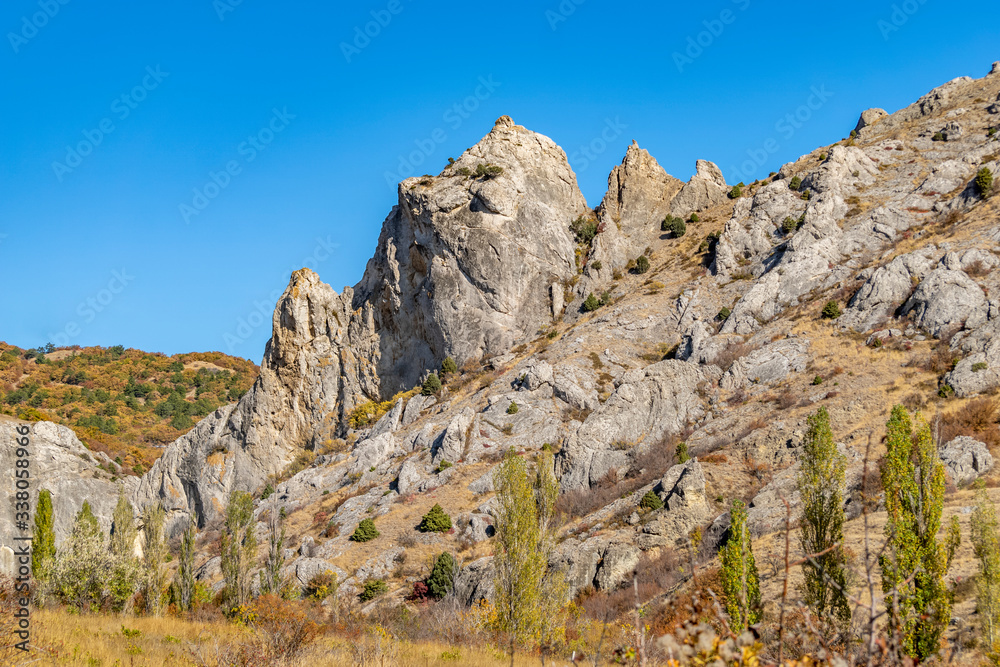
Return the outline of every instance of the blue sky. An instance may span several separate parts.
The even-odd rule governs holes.
[[[4,101],[0,111],[0,339],[26,348],[43,344],[116,345],[170,353],[217,350],[260,361],[275,301],[292,271],[308,264],[337,289],[357,283],[396,195],[391,183],[410,173],[434,173],[488,132],[500,114],[551,137],[567,151],[588,202],[598,205],[610,172],[634,138],[671,173],[686,181],[699,157],[716,161],[731,181],[757,178],[804,153],[848,135],[862,109],[879,105],[893,112],[952,77],[984,75],[1000,54],[994,2],[952,4],[935,1],[766,4],[757,0],[688,3],[612,3],[595,0],[489,3],[382,0],[348,3],[183,0],[161,3],[8,0],[0,9],[0,85]]]

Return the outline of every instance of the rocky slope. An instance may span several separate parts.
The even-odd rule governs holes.
[[[945,416],[1000,385],[1000,348],[996,342],[1000,198],[985,199],[973,181],[982,166],[997,174],[1000,145],[989,129],[1000,124],[1000,70],[984,78],[952,80],[896,114],[863,113],[856,137],[816,149],[732,199],[717,167],[701,160],[687,185],[667,174],[649,154],[634,144],[609,179],[609,190],[597,211],[588,210],[563,152],[553,142],[501,118],[491,133],[436,176],[404,181],[361,282],[339,295],[307,269],[294,274],[274,313],[273,331],[256,384],[238,404],[219,409],[173,445],[132,492],[137,503],[164,502],[177,529],[189,515],[210,529],[233,487],[257,492],[271,479],[277,490],[261,507],[285,507],[293,540],[287,553],[287,572],[303,583],[326,568],[342,573],[346,592],[370,577],[389,577],[398,596],[422,573],[403,565],[444,549],[458,550],[465,566],[458,585],[467,602],[489,593],[491,467],[508,447],[530,454],[549,443],[555,451],[565,517],[557,558],[573,588],[617,586],[644,556],[686,545],[691,529],[703,528],[708,549],[724,536],[730,499],[748,499],[754,531],[763,535],[783,525],[785,496],[793,502],[796,454],[808,412],[827,406],[839,441],[850,460],[849,483],[856,492],[866,444],[894,402]],[[448,355],[463,365],[437,396],[404,395],[373,425],[352,429],[348,417],[358,405],[413,388]],[[992,423],[943,448],[956,485],[992,471]],[[420,516],[438,502],[457,520],[455,535],[424,535],[413,530]],[[367,545],[348,541],[358,521],[374,516],[383,536]],[[593,243],[578,247],[568,225],[582,215],[599,224]],[[699,216],[681,239],[659,231],[664,216]],[[638,500],[650,489],[662,497],[665,509],[639,513]],[[281,473],[307,448],[311,465],[290,477]],[[593,313],[579,307],[585,296],[607,292],[603,305]],[[683,440],[697,459],[675,466],[674,447]],[[648,273],[627,270],[640,254],[650,259]],[[820,314],[831,300],[844,312],[832,320]],[[217,563],[207,562],[201,576],[217,581]]]

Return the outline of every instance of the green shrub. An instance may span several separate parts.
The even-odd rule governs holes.
[[[987,369],[989,365],[985,362],[977,362],[972,365],[972,372],[979,372]]]
[[[512,401],[505,412],[509,415],[512,415],[517,413],[519,409],[517,403]]]
[[[822,376],[818,375],[816,376],[815,376],[811,384],[814,385],[818,385],[822,384],[824,380]]]
[[[360,600],[364,602],[369,601],[388,592],[388,587],[384,580],[378,579],[369,579],[364,584],[364,589],[360,595]]]
[[[595,270],[599,271],[602,269],[602,265],[601,261],[598,260],[591,263],[591,267]]]
[[[787,235],[792,233],[798,229],[798,223],[797,219],[790,217],[786,217],[783,222],[781,226],[782,231]]]
[[[592,312],[597,310],[601,306],[600,302],[596,296],[592,293],[588,295],[582,306],[584,312]]]
[[[471,172],[469,168],[465,167],[460,167],[456,172],[462,176],[467,177],[471,176]]]
[[[820,153],[819,159],[820,161],[824,161],[827,159],[827,155],[826,153],[822,153],[821,155]]]
[[[723,307],[718,313],[715,318],[718,321],[725,321],[730,317],[731,313],[731,309],[727,307]]]
[[[699,217],[696,213],[692,213],[689,219],[690,223],[696,223],[700,222],[700,218]]]
[[[453,583],[453,579],[457,569],[457,563],[454,557],[450,553],[444,552],[437,557],[430,575],[427,580],[427,584],[430,596],[440,600],[452,590]]]
[[[688,449],[686,442],[682,442],[677,445],[675,452],[679,464],[683,464],[688,462],[691,458],[689,454]]]
[[[261,494],[261,500],[266,500],[274,493],[274,489],[271,483],[267,483],[264,488]]]
[[[941,131],[935,133],[932,137],[932,141],[938,142],[939,141],[945,141],[947,140],[945,136]]]
[[[988,129],[987,134],[988,138],[989,137],[995,136],[997,129],[992,127]]]
[[[364,518],[358,525],[350,539],[355,542],[362,543],[370,541],[380,536],[380,534],[371,518]]]
[[[452,463],[446,460],[442,460],[439,464],[434,470],[434,474],[438,474],[449,468],[453,467]]]
[[[841,316],[841,311],[837,301],[832,300],[827,302],[822,310],[822,317],[825,319],[835,319]]]
[[[650,490],[645,493],[638,506],[642,509],[654,511],[664,508],[663,502],[658,495],[651,490]]]
[[[570,224],[570,229],[573,233],[578,244],[588,245],[592,242],[598,231],[598,226],[596,220],[591,219],[584,216],[580,216]]]
[[[599,300],[599,305],[604,306],[610,304],[612,300],[611,294],[607,291],[604,291],[601,296]]]
[[[441,365],[441,369],[443,374],[455,373],[458,369],[457,364],[453,358],[449,356],[445,358]]]
[[[435,504],[427,514],[423,516],[418,528],[422,532],[446,532],[452,529],[452,522],[450,516],[444,512],[443,508],[439,504]]]
[[[741,198],[743,194],[741,186],[735,185],[728,194],[729,199],[736,199]]]
[[[643,255],[636,259],[636,272],[639,274],[643,274],[647,272],[650,267],[650,263],[648,258],[644,255]]]
[[[790,181],[788,186],[790,190],[797,191],[800,189],[802,182],[801,178],[797,176],[793,176]]]
[[[682,218],[674,217],[668,215],[661,227],[664,231],[669,231],[674,238],[681,238],[686,232],[686,224]]]
[[[992,173],[989,168],[984,166],[978,172],[975,180],[975,184],[981,196],[984,198],[988,197],[992,190],[994,181]]]
[[[938,393],[939,398],[951,398],[954,394],[954,389],[950,385],[946,384],[942,384],[939,388]]]
[[[489,179],[497,177],[503,173],[503,169],[498,166],[479,163],[476,168],[474,175],[478,178],[484,178]]]
[[[811,193],[807,188],[801,195],[801,199],[807,201],[811,200]]]
[[[437,393],[441,389],[442,385],[440,379],[437,374],[432,372],[427,378],[422,385],[421,394],[425,396],[429,396]]]

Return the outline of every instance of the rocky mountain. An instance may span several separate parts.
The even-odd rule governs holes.
[[[829,410],[839,444],[850,459],[848,508],[857,509],[864,449],[895,402],[939,416],[938,431],[955,485],[991,473],[995,422],[981,427],[954,417],[973,397],[1000,388],[1000,348],[993,333],[1000,321],[1000,207],[981,174],[1000,172],[1000,66],[982,79],[956,78],[894,114],[865,111],[852,136],[804,155],[772,176],[732,191],[715,165],[701,160],[685,185],[634,143],[609,178],[609,189],[597,210],[589,211],[564,153],[554,142],[501,117],[489,135],[437,175],[405,180],[360,283],[338,294],[309,270],[296,271],[275,309],[272,332],[255,386],[236,404],[218,409],[175,442],[130,492],[138,506],[160,501],[169,509],[174,533],[192,516],[205,529],[216,527],[231,489],[260,492],[269,482],[275,490],[258,508],[285,508],[292,536],[285,571],[302,583],[326,568],[341,573],[346,592],[370,577],[390,577],[392,593],[401,598],[416,575],[402,567],[405,552],[457,551],[464,565],[458,586],[467,602],[489,594],[492,467],[510,446],[528,455],[548,444],[555,452],[564,519],[557,558],[572,588],[614,589],[645,555],[683,546],[694,528],[703,528],[708,549],[727,531],[729,500],[746,498],[754,533],[763,535],[783,525],[785,497],[795,503],[794,478],[806,415],[821,405]],[[417,533],[413,526],[436,503],[456,520],[453,535]],[[434,395],[409,392],[450,355],[460,366]],[[375,518],[383,536],[363,545],[348,540],[361,518]],[[689,220],[682,237],[660,230],[667,214]],[[648,490],[658,494],[665,508],[640,514],[637,504]],[[595,223],[593,239],[580,241],[569,225],[580,218]],[[217,582],[217,566],[208,561],[201,576]],[[367,405],[375,419],[351,419]],[[676,459],[681,441],[694,459]],[[100,491],[73,488],[69,499]],[[64,446],[66,460],[86,454]]]

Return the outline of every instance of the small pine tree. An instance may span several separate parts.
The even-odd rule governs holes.
[[[696,223],[700,222],[700,218],[696,213],[692,213],[689,219],[690,223]]]
[[[370,579],[364,582],[363,590],[360,595],[360,601],[367,602],[388,592],[388,587],[384,580],[380,579]]]
[[[445,375],[457,372],[458,369],[457,364],[453,358],[449,356],[444,359],[441,366],[442,374],[446,374]]]
[[[825,304],[821,314],[823,319],[834,319],[839,318],[841,314],[841,310],[837,301],[831,300]]]
[[[978,574],[976,578],[977,606],[985,651],[995,665],[1000,663],[1000,526],[994,504],[990,498],[983,482],[977,481],[976,505],[971,518],[971,540],[978,563]]]
[[[380,536],[380,533],[377,529],[374,522],[371,518],[365,518],[359,523],[351,537],[351,541],[362,543],[373,540]]]
[[[684,464],[688,462],[691,458],[688,451],[688,447],[686,442],[680,442],[675,449],[675,454],[677,458],[679,464]]]
[[[436,373],[432,372],[428,376],[422,385],[421,394],[425,396],[430,396],[435,394],[441,389],[442,385],[440,379]]]
[[[517,403],[512,401],[508,407],[506,413],[510,415],[516,414],[519,410]]]
[[[639,274],[643,274],[647,272],[650,268],[650,262],[648,258],[644,255],[643,255],[636,259],[636,272]]]
[[[802,502],[802,512],[800,524],[800,543],[805,554],[821,554],[803,564],[805,600],[819,618],[831,620],[842,627],[849,623],[851,612],[846,596],[847,584],[844,553],[842,548],[845,513],[843,507],[846,462],[845,457],[838,452],[831,429],[829,415],[825,407],[808,417],[808,430],[804,440],[801,468],[797,482]]]
[[[444,552],[437,557],[427,583],[429,594],[436,599],[440,599],[444,597],[453,589],[454,577],[457,573],[458,567],[456,560],[450,553]]]
[[[664,505],[662,500],[660,498],[653,490],[649,490],[644,495],[639,504],[639,508],[647,510],[654,511],[662,509]]]
[[[32,570],[33,577],[40,581],[44,581],[56,555],[55,544],[53,509],[51,492],[42,488],[39,493],[37,506],[34,517],[34,527],[31,550]]]
[[[422,532],[446,532],[452,529],[452,522],[450,517],[439,504],[435,504],[427,514],[423,516],[418,528]]]
[[[593,293],[590,293],[583,303],[582,308],[584,312],[592,312],[596,310],[601,307],[600,301],[598,299]]]
[[[797,191],[800,189],[802,182],[801,177],[795,176],[790,180],[788,188],[793,191]]]
[[[944,580],[948,563],[936,537],[940,529],[945,487],[945,474],[929,425],[920,420],[918,430],[914,432],[910,415],[902,405],[893,407],[887,427],[885,462],[881,474],[887,513],[886,533],[888,553],[879,558],[887,608],[896,610],[890,617],[890,631],[901,633],[903,650],[909,655],[923,661],[936,654],[950,618],[950,599]]]
[[[989,197],[990,193],[992,192],[994,180],[993,175],[989,167],[983,166],[978,172],[975,181],[976,187],[982,197],[985,198]]]
[[[746,505],[741,501],[737,500],[732,503],[730,533],[729,539],[720,552],[722,585],[726,596],[726,610],[729,616],[731,629],[736,633],[740,633],[759,621],[761,616],[761,597],[758,572],[755,563],[747,521]]]

